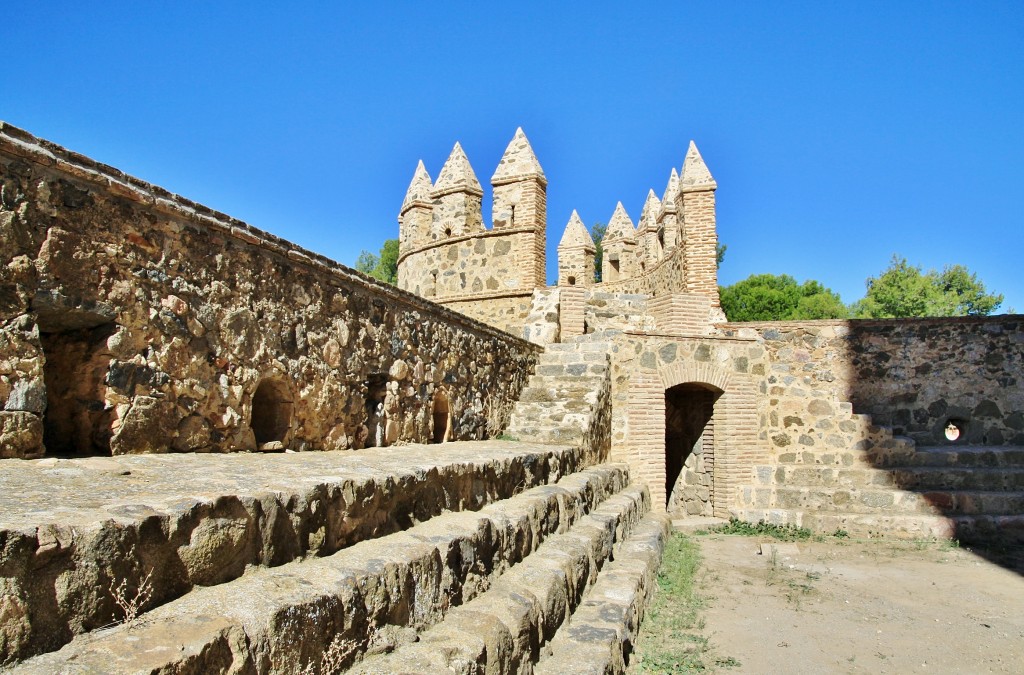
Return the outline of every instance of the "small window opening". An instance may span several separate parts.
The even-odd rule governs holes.
[[[571,285],[575,285],[575,281],[576,281],[574,276],[569,276],[567,279],[568,285],[573,286]]]
[[[446,237],[450,237],[452,235],[452,231],[451,227],[446,227],[445,230],[445,235]]]
[[[515,205],[511,205],[510,210],[511,208],[509,223],[509,227],[514,227],[515,225]]]
[[[944,430],[944,434],[946,439],[951,442],[956,442],[964,438],[966,430],[966,422],[963,420],[955,419],[951,419],[947,421]]]
[[[451,437],[451,419],[449,399],[443,392],[438,392],[434,395],[432,407],[432,443],[443,443],[449,441]]]
[[[291,424],[293,406],[290,392],[284,383],[275,379],[265,379],[258,386],[252,401],[251,425],[258,449],[283,449]]]

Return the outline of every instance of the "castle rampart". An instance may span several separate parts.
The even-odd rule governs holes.
[[[0,445],[5,456],[37,456],[45,452],[71,455],[142,452],[351,448],[411,441],[480,438],[509,411],[537,354],[535,347],[490,327],[362,275],[282,239],[4,124],[0,128],[3,270],[0,282]]]

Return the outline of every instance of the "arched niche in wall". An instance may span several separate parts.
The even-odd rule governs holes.
[[[262,379],[253,395],[250,425],[255,437],[257,448],[264,450],[284,449],[290,438],[293,413],[293,401],[290,389],[285,381],[275,375]]]

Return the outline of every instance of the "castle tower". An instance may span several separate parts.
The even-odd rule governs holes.
[[[603,249],[602,282],[612,282],[630,278],[634,275],[636,232],[632,222],[625,210],[621,202],[618,202],[614,212],[608,224],[602,245]]]
[[[679,178],[676,170],[673,166],[669,180],[661,201],[661,211],[659,215],[659,228],[663,234],[664,250],[666,254],[678,247],[680,243],[680,230],[678,220],[677,197],[679,190]]]
[[[484,231],[482,216],[482,188],[460,144],[457,141],[450,155],[443,166],[431,193],[433,204],[431,238],[436,240],[456,236]]]
[[[682,234],[685,244],[683,249],[686,292],[709,296],[715,309],[720,306],[717,279],[716,253],[717,243],[715,204],[715,192],[717,185],[705,164],[695,144],[691,140],[684,162],[681,174],[677,207],[682,223]]]
[[[432,181],[421,159],[417,166],[401,207],[398,219],[399,223],[399,236],[400,255],[429,241],[432,221],[433,204],[431,194],[433,188]]]
[[[533,232],[522,236],[528,240],[532,237],[532,245],[524,246],[522,264],[527,276],[532,275],[532,279],[526,279],[525,286],[542,287],[546,285],[546,190],[547,180],[527,138],[521,128],[517,128],[513,138],[508,145],[491,180],[493,191],[492,221],[494,230],[527,228]]]
[[[646,198],[637,227],[639,237],[643,237],[646,260],[646,269],[650,270],[662,257],[662,240],[659,234],[657,218],[661,205],[660,201],[651,188]]]
[[[594,282],[594,259],[596,247],[592,238],[574,209],[558,247],[558,286],[591,286]]]

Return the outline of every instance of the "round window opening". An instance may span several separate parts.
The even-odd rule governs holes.
[[[959,440],[964,436],[965,428],[965,423],[961,420],[951,419],[948,420],[944,429],[944,434],[946,439],[951,442],[955,442]]]

